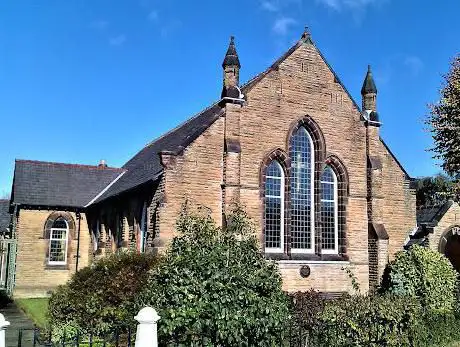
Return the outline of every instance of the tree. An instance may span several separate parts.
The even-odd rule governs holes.
[[[442,161],[442,167],[446,173],[457,179],[460,179],[460,54],[452,60],[450,70],[444,77],[444,81],[440,91],[440,99],[438,103],[430,105],[430,114],[427,121],[434,140],[434,148],[431,150],[435,153],[434,157]]]
[[[153,270],[145,291],[140,296],[139,307],[146,305],[154,307],[161,317],[158,328],[159,340],[162,345],[177,344],[184,346],[272,346],[279,342],[285,329],[289,317],[288,300],[281,287],[282,281],[275,263],[266,260],[260,250],[254,231],[254,227],[242,210],[238,208],[229,216],[225,227],[219,228],[209,216],[198,214],[191,214],[184,210],[176,225],[180,235],[174,238],[171,245],[159,267]]]
[[[447,200],[452,199],[458,201],[458,191],[456,191],[456,185],[454,181],[449,177],[443,174],[441,174],[431,177],[426,177],[420,178],[416,180],[416,198],[417,206],[426,206],[439,205],[445,203]]]

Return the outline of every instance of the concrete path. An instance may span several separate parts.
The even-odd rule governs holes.
[[[20,347],[28,347],[33,345],[33,330],[34,326],[33,321],[26,316],[14,303],[10,303],[6,308],[0,310],[0,312],[4,315],[6,320],[10,322],[10,326],[6,330],[6,347],[19,347],[18,340],[19,331],[22,330],[22,339]]]

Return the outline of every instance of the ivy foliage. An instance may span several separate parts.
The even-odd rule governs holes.
[[[77,271],[66,284],[58,287],[51,297],[49,302],[48,315],[49,321],[54,337],[58,339],[65,334],[70,337],[78,334],[92,334],[99,337],[117,331],[123,332],[129,325],[136,326],[133,318],[136,314],[135,305],[135,297],[147,281],[148,270],[155,266],[158,260],[152,255],[129,252],[120,252],[100,259],[90,266]]]
[[[201,213],[190,213],[185,207],[176,225],[180,236],[175,237],[161,264],[151,272],[149,282],[139,300],[139,306],[153,306],[161,317],[158,325],[159,341],[163,346],[172,343],[187,346],[275,346],[281,337],[289,315],[288,300],[281,288],[282,282],[276,265],[266,260],[260,250],[254,232],[254,227],[243,210],[237,207],[233,213],[227,217],[227,226],[218,228],[210,217]]]
[[[400,252],[396,255],[395,260],[389,263],[386,269],[382,282],[382,291],[415,298],[419,300],[423,307],[429,310],[434,314],[450,314],[456,309],[457,287],[457,273],[447,258],[438,252],[418,245],[414,245],[409,250]]]

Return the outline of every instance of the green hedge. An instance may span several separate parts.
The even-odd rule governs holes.
[[[429,310],[424,309],[416,298],[390,294],[386,295],[375,294],[370,296],[356,295],[347,295],[334,300],[325,300],[318,292],[310,291],[289,294],[291,301],[291,318],[286,329],[290,332],[290,337],[286,340],[285,345],[304,345],[307,340],[308,345],[318,347],[367,346],[397,346],[428,347],[446,346],[453,347],[452,343],[460,341],[460,320],[457,314],[436,314]]]
[[[326,303],[324,310],[319,316],[320,323],[318,335],[323,344],[329,346],[413,346],[414,338],[419,330],[421,306],[413,299],[397,296],[349,296]]]
[[[137,312],[134,305],[136,297],[147,280],[148,272],[157,262],[157,258],[151,255],[131,252],[120,252],[100,259],[91,266],[82,269],[73,275],[67,284],[60,286],[50,297],[48,315],[51,328],[55,337],[60,338],[64,333],[68,336],[75,335],[77,331],[82,334],[92,333],[96,336],[102,336],[117,330],[123,331],[127,326],[135,324],[133,318]]]
[[[397,254],[394,261],[388,264],[383,278],[381,292],[412,297],[417,299],[424,308],[431,310],[435,314],[450,314],[456,309],[457,297],[457,273],[447,258],[438,252],[418,245],[414,245],[407,251],[402,251]]]

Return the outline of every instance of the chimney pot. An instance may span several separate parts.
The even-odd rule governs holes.
[[[107,166],[107,164],[105,160],[103,159],[101,159],[98,165],[99,168],[106,168]]]

